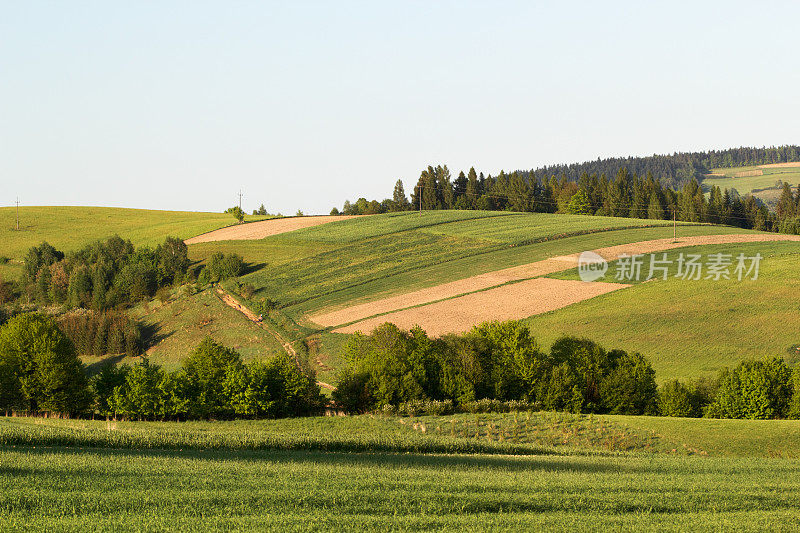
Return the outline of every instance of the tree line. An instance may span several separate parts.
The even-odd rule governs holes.
[[[18,295],[30,303],[40,306],[59,305],[66,309],[79,308],[100,311],[125,308],[152,297],[160,290],[195,281],[205,285],[241,275],[245,268],[244,260],[237,254],[216,252],[209,257],[201,268],[191,268],[187,245],[180,238],[168,237],[157,248],[143,247],[135,248],[130,241],[115,235],[105,240],[98,240],[77,251],[65,253],[44,242],[29,249],[24,258],[22,274],[16,292],[11,282],[1,283],[6,303]]]
[[[346,363],[332,396],[340,407],[352,413],[382,410],[424,413],[428,406],[441,412],[451,406],[467,410],[525,408],[568,412],[754,419],[800,418],[800,367],[791,369],[781,357],[742,362],[734,368],[721,370],[716,379],[700,379],[688,382],[670,381],[658,388],[651,364],[642,355],[618,349],[608,350],[588,339],[564,337],[553,343],[548,351],[541,348],[521,321],[481,323],[465,334],[430,338],[419,326],[407,332],[387,322],[366,335],[354,334],[341,352]],[[183,361],[178,371],[169,372],[145,359],[134,365],[106,366],[91,378],[77,356],[76,348],[53,319],[34,312],[16,316],[0,328],[0,411],[47,412],[74,415],[95,415],[141,420],[174,420],[224,418],[269,418],[318,414],[326,404],[312,370],[300,367],[284,353],[265,361],[243,362],[239,353],[206,337]]]
[[[270,418],[314,414],[324,406],[323,398],[312,373],[300,369],[285,353],[266,361],[243,362],[239,352],[216,343],[208,336],[184,359],[179,370],[170,373],[145,359],[134,365],[106,366],[91,378],[79,359],[74,345],[53,320],[40,314],[26,313],[12,318],[0,330],[0,411],[22,411],[34,414],[48,412],[66,415],[95,415],[141,420],[176,420],[243,417],[248,418]]]
[[[699,379],[686,383],[674,380],[657,387],[651,364],[640,354],[617,349],[607,350],[591,340],[569,337],[558,339],[547,352],[541,349],[521,321],[486,322],[463,334],[431,338],[419,327],[404,331],[389,323],[380,326],[367,335],[355,334],[342,351],[347,364],[332,397],[346,410],[353,413],[381,410],[389,412],[440,412],[448,405],[470,411],[480,407],[482,402],[501,408],[505,405],[555,411],[689,417],[768,419],[777,418],[800,418],[800,367],[792,370],[781,357],[743,362],[733,369],[722,369],[716,379]]]
[[[143,247],[135,248],[130,241],[115,235],[105,240],[99,240],[89,244],[82,249],[65,254],[46,242],[29,249],[24,258],[22,276],[20,281],[22,295],[30,302],[41,306],[59,304],[71,308],[91,308],[99,311],[127,306],[153,296],[159,288],[182,283],[186,280],[189,264],[187,247],[181,239],[168,236],[163,243],[155,248]]]

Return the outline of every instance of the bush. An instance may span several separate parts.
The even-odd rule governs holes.
[[[708,408],[707,416],[725,418],[767,419],[784,417],[788,414],[792,389],[792,373],[782,358],[775,357],[757,361],[744,361],[733,369],[725,369],[720,373],[719,388],[716,399]]]
[[[355,372],[349,369],[345,369],[339,376],[337,388],[332,393],[332,400],[348,414],[360,414],[368,411],[375,405],[376,400],[373,394],[370,382],[370,375],[366,372]],[[391,406],[391,404],[385,404],[385,406]]]
[[[675,417],[697,417],[701,414],[698,410],[694,400],[696,400],[689,388],[678,380],[673,380],[665,383],[659,388],[658,403],[659,411],[662,416]]]
[[[209,259],[206,265],[201,271],[199,281],[203,284],[216,283],[231,278],[238,277],[244,271],[244,262],[241,256],[234,254],[224,254],[220,252],[215,252]]]

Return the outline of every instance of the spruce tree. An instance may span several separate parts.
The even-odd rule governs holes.
[[[402,180],[398,179],[394,187],[393,196],[393,202],[396,210],[401,211],[409,209],[409,203],[405,193],[403,185]]]

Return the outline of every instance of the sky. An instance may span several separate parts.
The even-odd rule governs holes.
[[[92,205],[218,212],[237,203],[240,188],[246,212],[264,204],[269,212],[325,214],[345,200],[390,198],[395,180],[403,179],[408,193],[426,165],[447,164],[454,175],[473,166],[486,174],[604,157],[799,143],[800,119],[797,21],[800,17],[799,2],[453,2],[155,1],[149,2],[0,0],[0,205],[12,205],[18,196],[22,205]]]

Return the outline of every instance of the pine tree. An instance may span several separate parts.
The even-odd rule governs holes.
[[[401,211],[409,209],[409,202],[406,196],[403,185],[402,180],[398,179],[394,187],[393,196],[393,202],[395,206],[396,210]]]
[[[781,220],[794,217],[796,213],[797,205],[789,183],[784,182],[782,191],[776,210],[778,218]]]
[[[658,194],[654,191],[651,195],[649,205],[647,211],[647,218],[653,220],[662,220],[665,218],[665,214],[663,206]]]
[[[480,183],[474,167],[471,167],[467,176],[467,184],[465,190],[465,194],[467,202],[471,209],[475,209],[476,203],[482,192]]]

